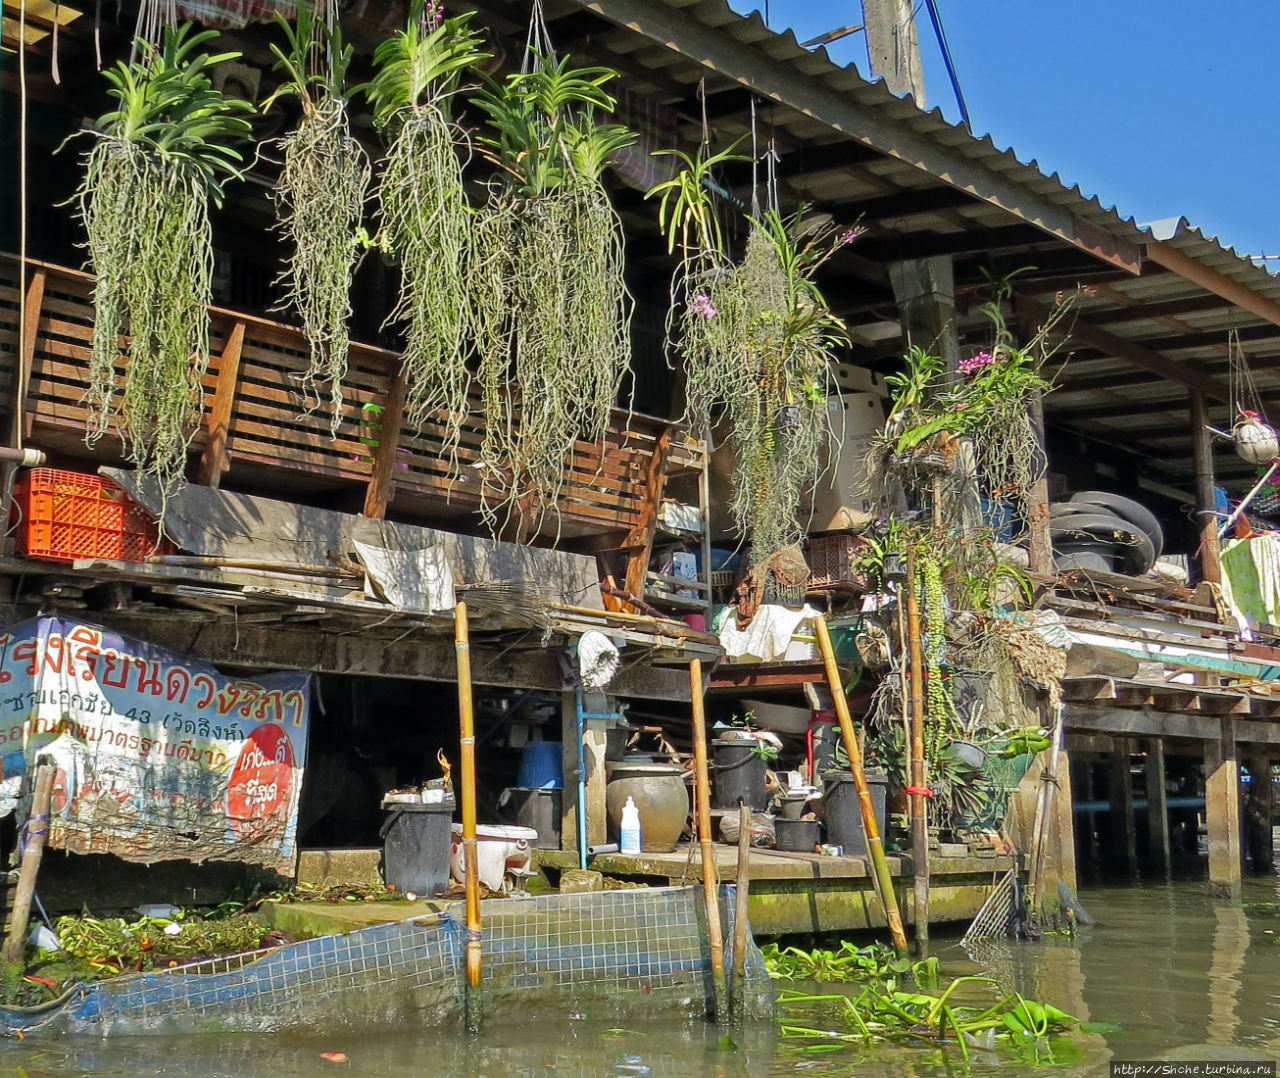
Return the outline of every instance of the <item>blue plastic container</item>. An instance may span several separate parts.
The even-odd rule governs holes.
[[[558,741],[531,741],[525,744],[517,786],[530,789],[563,788],[563,754],[562,743]]]

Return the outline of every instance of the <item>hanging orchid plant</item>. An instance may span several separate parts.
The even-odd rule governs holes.
[[[470,376],[467,366],[469,316],[468,246],[473,216],[463,190],[463,161],[458,148],[468,146],[468,137],[452,118],[452,101],[466,69],[488,58],[480,34],[469,26],[473,13],[443,19],[439,6],[414,0],[406,28],[378,46],[374,58],[376,75],[364,89],[374,108],[375,125],[392,133],[392,141],[381,167],[377,195],[381,220],[379,243],[399,264],[401,275],[399,298],[388,323],[402,323],[406,337],[402,375],[406,382],[406,417],[417,427],[429,417],[440,424],[446,453],[455,453],[466,414]]]
[[[94,144],[86,156],[84,177],[74,197],[86,229],[90,268],[95,275],[95,318],[87,399],[90,415],[86,440],[92,445],[115,423],[128,456],[167,495],[183,481],[187,452],[201,400],[201,380],[208,363],[213,259],[208,211],[210,203],[221,204],[225,178],[238,176],[242,158],[230,144],[250,133],[249,121],[236,114],[251,110],[249,103],[222,95],[212,84],[208,69],[240,53],[207,54],[199,51],[217,32],[194,33],[185,26],[164,28],[159,44],[140,39],[135,46],[140,59],[118,65],[104,72],[118,107],[100,118],[93,127]],[[118,405],[114,405],[121,336],[129,334],[123,388]]]
[[[717,416],[724,415],[735,460],[732,511],[737,528],[750,542],[754,567],[802,539],[801,506],[818,477],[823,447],[830,436],[826,405],[830,360],[844,333],[843,323],[831,312],[813,277],[818,267],[842,244],[854,240],[857,231],[807,228],[801,213],[787,218],[772,208],[752,218],[743,258],[736,263],[727,256],[708,181],[713,167],[732,158],[733,147],[716,156],[696,159],[680,153],[685,169],[649,193],[659,197],[659,219],[672,250],[678,243],[682,253],[667,332],[685,373],[687,420],[695,431],[707,431]]]
[[[501,499],[486,506],[491,522],[520,506],[539,517],[555,501],[565,478],[566,463],[579,439],[602,442],[628,364],[630,299],[624,283],[623,231],[601,179],[611,155],[634,142],[632,131],[604,119],[617,105],[605,88],[617,73],[605,68],[571,69],[568,60],[531,49],[531,69],[485,85],[475,101],[488,115],[491,130],[478,141],[500,171],[474,229],[471,266],[474,324],[486,421],[484,457],[490,476],[507,476]]]
[[[284,163],[274,194],[281,213],[280,226],[290,242],[288,261],[278,281],[285,288],[285,306],[297,313],[311,350],[311,363],[304,380],[308,387],[327,384],[331,410],[331,431],[335,435],[342,418],[342,388],[348,364],[352,280],[359,251],[357,239],[370,178],[368,155],[350,132],[344,84],[353,49],[344,47],[334,13],[334,0],[320,0],[329,13],[328,21],[317,20],[315,7],[303,0],[293,26],[277,12],[276,19],[286,35],[287,49],[270,45],[285,80],[263,109],[283,95],[295,95],[303,110],[298,126],[281,140]]]

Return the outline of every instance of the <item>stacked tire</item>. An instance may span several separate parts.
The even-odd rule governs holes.
[[[1153,513],[1143,505],[1129,498],[1103,491],[1086,491],[1071,495],[1067,501],[1050,505],[1050,530],[1057,571],[1084,570],[1119,572],[1140,577],[1148,573],[1163,550],[1164,539],[1163,530]]]

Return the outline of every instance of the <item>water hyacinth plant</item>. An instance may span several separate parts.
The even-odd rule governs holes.
[[[617,73],[604,67],[576,69],[552,53],[530,49],[530,68],[500,81],[488,80],[475,102],[488,115],[491,130],[479,138],[484,153],[500,170],[473,233],[472,259],[474,324],[486,421],[484,456],[490,481],[503,475],[502,497],[486,505],[491,522],[504,505],[509,513],[519,505],[541,518],[564,483],[566,463],[579,439],[602,442],[629,360],[630,298],[625,287],[622,227],[601,180],[611,154],[634,143],[634,133],[605,119],[617,105],[605,88]]]
[[[89,267],[95,276],[95,318],[86,401],[90,410],[86,440],[92,445],[115,423],[127,455],[166,497],[183,481],[187,452],[201,400],[201,380],[208,363],[213,257],[208,213],[210,202],[221,204],[224,179],[238,175],[242,159],[231,143],[250,134],[247,102],[227,97],[213,87],[208,69],[240,53],[207,54],[198,50],[218,33],[194,33],[186,26],[164,28],[159,44],[139,39],[136,60],[118,63],[104,73],[118,107],[95,122],[82,181],[74,199],[86,230]],[[119,406],[114,405],[121,336],[130,338]]]
[[[414,0],[406,27],[378,46],[374,58],[376,73],[364,89],[373,106],[375,125],[392,133],[392,140],[380,170],[377,194],[380,216],[379,244],[397,261],[401,274],[399,299],[387,323],[402,323],[406,339],[401,376],[406,380],[406,417],[418,427],[430,416],[441,425],[445,452],[455,452],[466,413],[470,377],[467,366],[469,317],[468,252],[472,214],[463,189],[463,161],[458,148],[468,146],[468,137],[453,119],[452,102],[466,69],[488,58],[480,34],[469,26],[473,13],[445,18],[439,5]]]
[[[336,433],[342,417],[342,386],[347,370],[349,346],[348,325],[352,279],[359,251],[357,239],[370,178],[370,164],[363,148],[350,132],[344,86],[352,51],[350,46],[344,47],[335,17],[334,0],[320,0],[328,12],[327,21],[316,18],[316,9],[306,0],[299,5],[294,26],[277,12],[275,18],[286,34],[287,49],[270,45],[285,80],[263,109],[283,95],[296,95],[303,110],[298,126],[281,140],[284,162],[275,190],[281,228],[290,242],[288,261],[277,282],[284,287],[286,308],[297,313],[311,350],[311,363],[304,380],[308,388],[328,383],[332,433]]]

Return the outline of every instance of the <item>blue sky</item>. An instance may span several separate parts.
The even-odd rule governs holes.
[[[1276,52],[1280,41],[1280,0],[1239,0],[1227,5],[1184,0],[936,0],[976,134],[991,134],[997,146],[1012,147],[1021,160],[1038,159],[1042,169],[1142,222],[1180,214],[1243,254],[1280,253],[1280,189],[1276,168],[1280,152],[1280,98],[1275,77]],[[802,41],[836,27],[862,21],[861,0],[769,0],[769,23],[775,30],[791,26]],[[917,15],[929,103],[955,122],[960,116],[922,0]],[[866,39],[860,32],[829,48],[836,60],[866,70]],[[764,3],[730,0],[736,11],[764,10]]]

